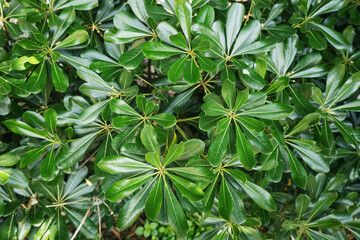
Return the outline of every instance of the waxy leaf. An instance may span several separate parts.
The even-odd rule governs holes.
[[[154,220],[159,213],[161,209],[163,199],[162,184],[161,185],[162,180],[160,178],[150,193],[146,201],[145,206],[145,212],[147,217]]]
[[[175,1],[174,9],[179,22],[183,32],[184,32],[185,36],[188,41],[190,41],[191,37],[191,33],[192,15],[192,8],[189,1],[187,0],[177,0],[179,1]]]
[[[252,109],[245,112],[244,111],[244,115],[255,117],[272,120],[280,120],[287,117],[293,112],[293,108],[292,107],[277,103],[271,103],[273,104],[269,104]]]
[[[106,199],[107,199],[114,202],[129,195],[135,191],[140,187],[148,180],[149,180],[152,175],[150,174],[145,174],[147,175],[142,175],[137,177],[126,179],[121,180],[114,183],[106,190],[105,195]]]
[[[120,156],[108,156],[104,158],[96,165],[103,171],[113,174],[128,173],[135,173],[152,170],[153,168],[149,165],[126,157]]]
[[[181,207],[181,206],[176,198],[169,185],[165,182],[164,187],[167,210],[169,223],[172,228],[175,232],[178,238],[178,239],[185,240],[187,235],[188,227],[186,217]]]
[[[230,221],[231,214],[234,206],[233,205],[231,199],[231,194],[229,189],[227,181],[224,177],[221,182],[220,190],[219,195],[219,200],[218,198],[219,204],[218,202],[219,213],[223,218],[229,221]]]
[[[189,181],[175,175],[169,174],[167,175],[172,182],[173,182],[176,188],[187,198],[192,201],[199,201],[204,198],[204,193],[199,186]]]
[[[289,165],[291,173],[292,178],[295,184],[300,187],[304,189],[306,189],[307,183],[307,176],[306,172],[304,168],[299,161],[291,151],[287,148],[287,152],[289,157]]]
[[[142,50],[145,56],[146,57],[150,59],[159,60],[160,60],[179,54],[184,53],[184,51],[159,42],[148,42],[142,46]]]
[[[158,153],[160,152],[160,148],[157,139],[157,135],[154,128],[153,127],[149,125],[145,125],[143,129],[140,134],[140,136],[142,143],[148,151],[152,152],[156,152]]]

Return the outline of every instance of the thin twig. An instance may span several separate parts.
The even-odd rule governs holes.
[[[93,156],[94,158],[94,155],[98,152],[99,148],[91,154],[90,157],[89,157],[83,162],[79,168],[80,170]]]
[[[114,214],[112,210],[108,204],[103,200],[100,198],[96,196],[92,196],[94,197],[89,197],[74,201],[70,202],[63,203],[50,205],[46,205],[47,208],[52,207],[64,206],[69,205],[80,202],[87,200],[92,200],[90,199],[96,200],[104,204],[108,209],[111,215],[113,215]]]
[[[99,229],[99,240],[101,240],[101,234],[102,236],[101,232],[102,228],[101,225],[101,221],[100,208],[98,204],[97,207],[98,215]]]
[[[95,201],[95,200],[94,198],[91,204],[87,210],[79,226],[78,227],[70,240],[74,240],[77,235],[79,232],[83,224],[85,223],[86,219],[90,213],[90,211]]]
[[[52,207],[64,206],[80,202],[87,200],[93,199],[93,197],[89,197],[85,198],[78,200],[75,201],[62,203],[50,205],[46,205],[47,208]]]

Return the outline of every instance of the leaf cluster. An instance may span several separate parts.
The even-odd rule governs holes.
[[[255,0],[242,2],[223,0],[48,0],[0,0],[0,239],[102,239],[104,232],[128,231],[139,218],[148,218],[146,225],[137,229],[138,235],[158,235],[157,226],[165,226],[173,231],[177,239],[355,239],[360,239],[360,189],[359,180],[360,160],[359,99],[360,87],[359,0]],[[195,225],[202,230],[193,234]]]

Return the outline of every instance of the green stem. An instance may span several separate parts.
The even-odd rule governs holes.
[[[178,119],[177,122],[182,122],[194,120],[201,118],[198,116],[193,117],[184,119]]]

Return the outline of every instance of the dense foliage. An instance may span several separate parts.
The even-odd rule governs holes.
[[[112,231],[118,234],[129,229],[140,217],[145,225],[138,227],[135,233],[147,237],[181,239],[360,239],[360,191],[359,172],[360,164],[359,95],[360,81],[359,0],[252,0],[239,2],[223,0],[50,0],[0,0],[0,239],[100,239]]]

